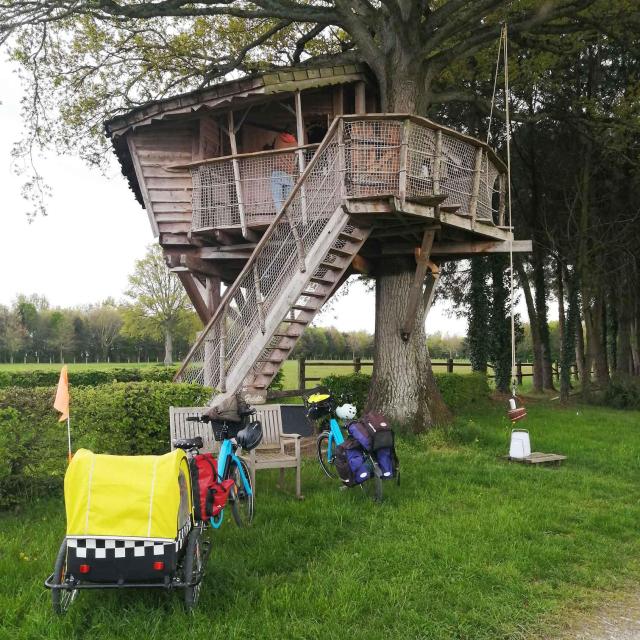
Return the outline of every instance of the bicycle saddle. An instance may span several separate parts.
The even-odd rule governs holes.
[[[176,440],[173,442],[174,448],[179,448],[185,450],[190,450],[195,448],[200,449],[203,447],[203,441],[202,437],[198,436],[193,438],[188,438]]]

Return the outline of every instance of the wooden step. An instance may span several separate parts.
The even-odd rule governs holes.
[[[345,266],[346,265],[337,263],[321,262],[319,266],[322,268],[338,271],[342,271],[345,267]]]
[[[335,284],[335,279],[329,279],[325,277],[312,276],[309,281],[319,284],[331,285]]]
[[[350,234],[346,232],[340,232],[339,235],[340,238],[345,239],[352,241],[356,243],[360,243],[363,242],[363,238],[355,235]]]
[[[312,320],[307,319],[303,320],[298,318],[286,318],[282,320],[285,322],[295,324],[306,325]]]
[[[314,312],[318,310],[318,308],[317,307],[302,305],[296,304],[291,306],[291,309],[302,311],[309,311]]]
[[[299,298],[305,297],[324,298],[327,296],[327,292],[305,290],[300,294]]]
[[[266,358],[260,358],[255,361],[257,362],[266,363],[270,363],[279,364],[283,362],[287,359],[285,358],[270,357]]]
[[[342,257],[352,257],[354,253],[354,251],[345,250],[344,248],[339,248],[333,247],[329,249],[329,253]]]

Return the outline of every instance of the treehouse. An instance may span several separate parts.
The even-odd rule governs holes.
[[[218,84],[213,87],[147,104],[107,123],[106,128],[135,196],[148,214],[150,224],[162,247],[169,267],[179,277],[205,327],[179,371],[178,379],[214,387],[226,395],[243,388],[256,403],[265,397],[267,387],[315,314],[349,276],[357,272],[372,273],[379,261],[403,255],[411,259],[415,269],[414,287],[407,303],[404,337],[408,335],[421,297],[430,298],[437,280],[439,263],[481,253],[531,250],[529,242],[515,241],[505,221],[506,166],[485,143],[411,114],[379,114],[377,88],[364,67],[350,66],[281,70]]]

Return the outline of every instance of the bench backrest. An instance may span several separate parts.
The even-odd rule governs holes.
[[[199,416],[203,411],[203,407],[170,407],[170,436],[171,450],[175,440],[185,438],[202,437],[204,446],[201,452],[216,453],[219,449],[219,442],[215,441],[210,425],[198,422],[187,422],[186,417]],[[260,446],[279,446],[282,429],[282,425],[280,405],[261,405],[256,407],[257,413],[256,417],[261,423],[263,431],[263,439]]]

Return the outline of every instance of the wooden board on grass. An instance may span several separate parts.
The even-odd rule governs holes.
[[[517,458],[508,456],[504,456],[504,458],[511,462],[518,462],[524,464],[554,464],[559,465],[568,457],[563,455],[538,452],[534,452],[523,458]]]

